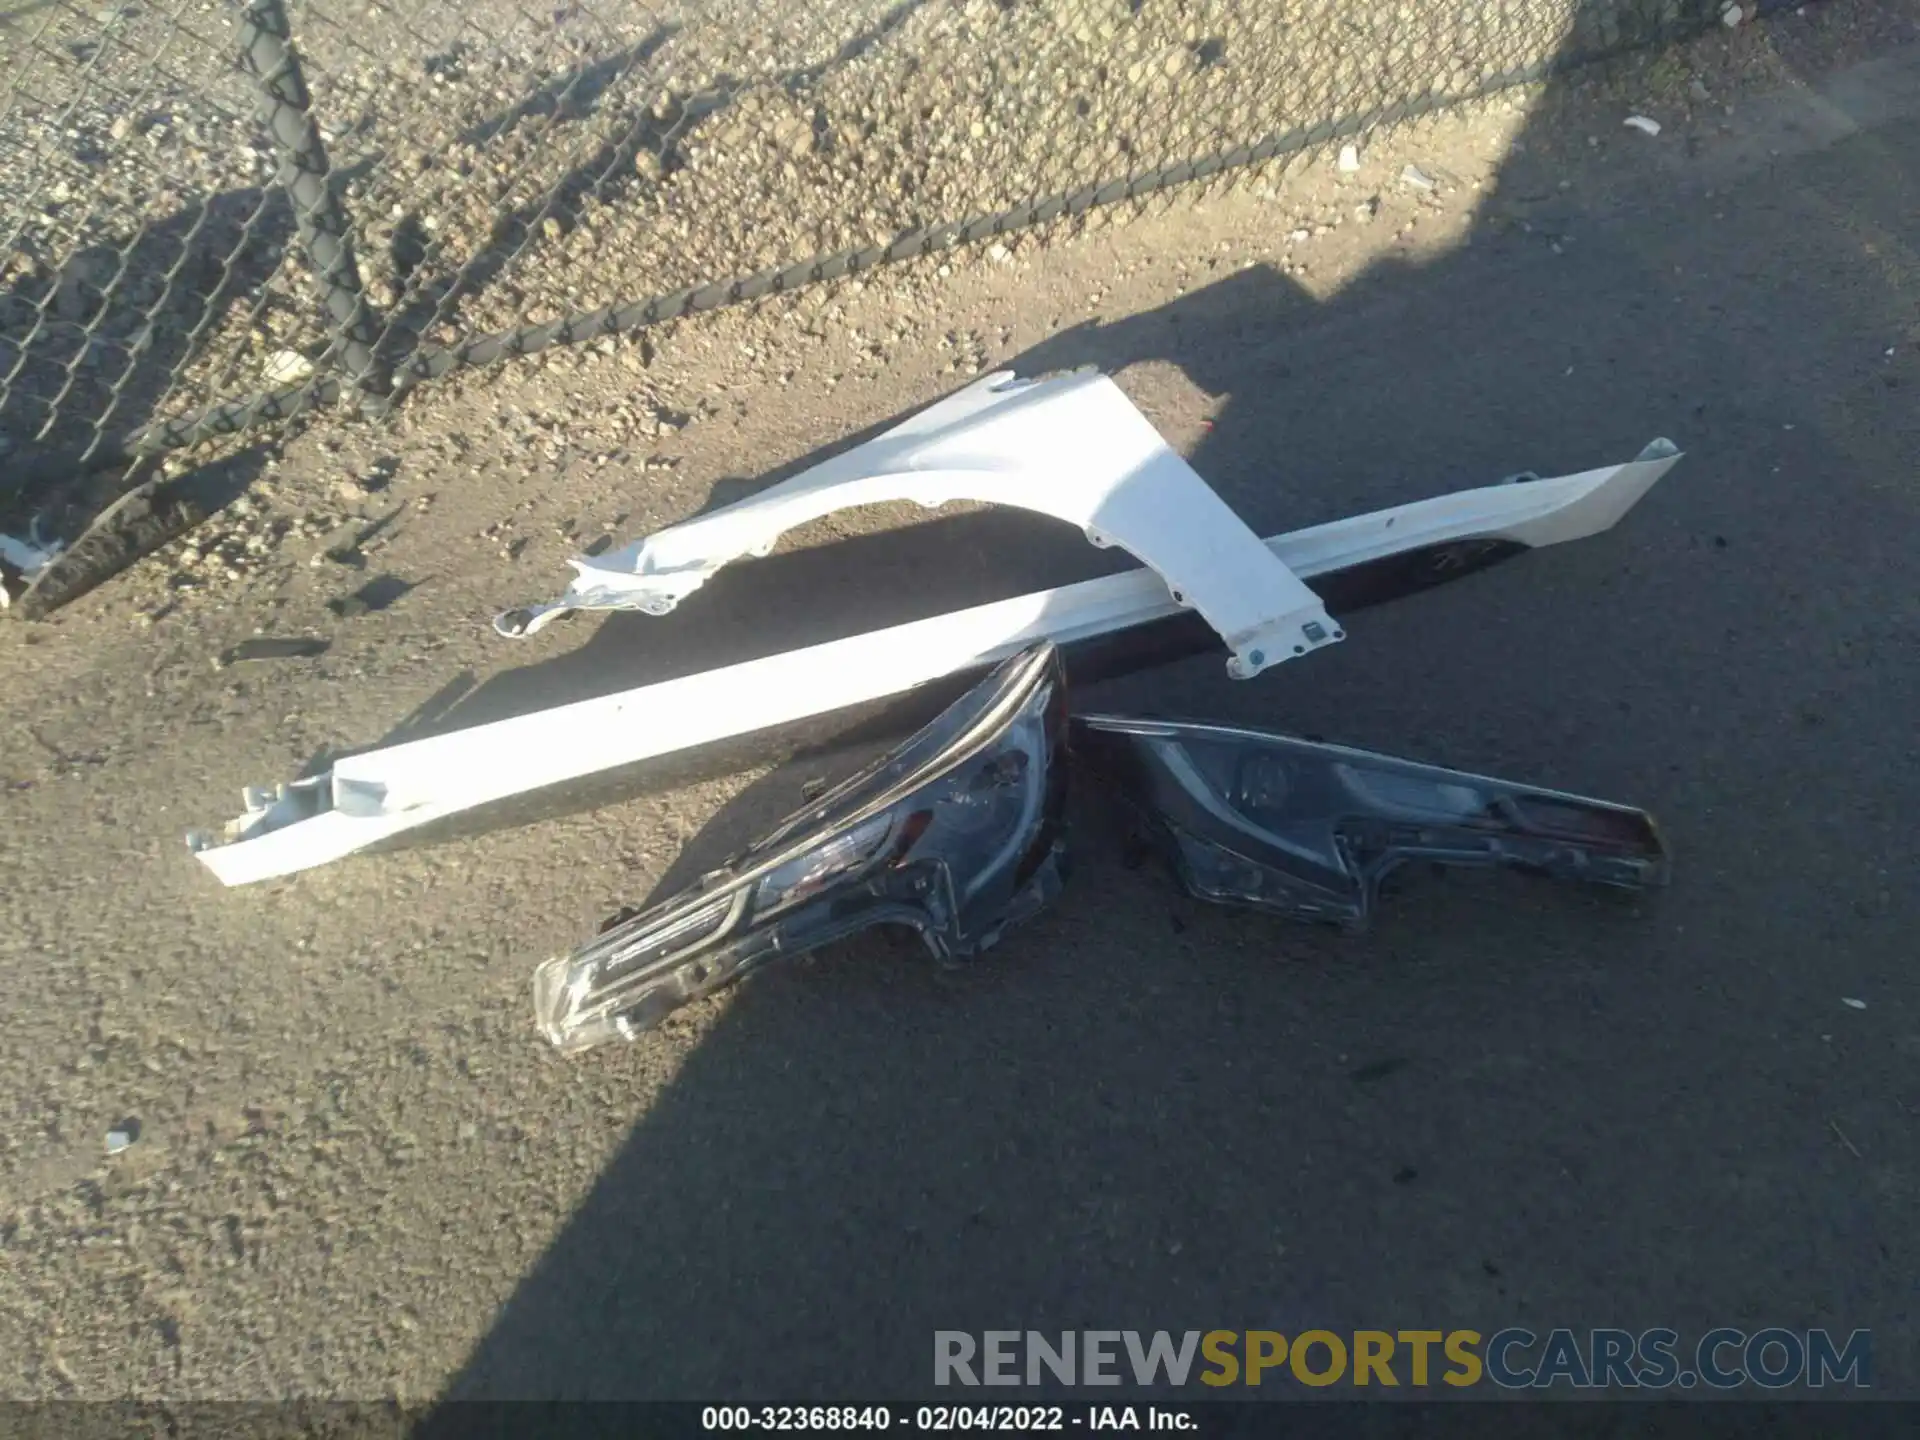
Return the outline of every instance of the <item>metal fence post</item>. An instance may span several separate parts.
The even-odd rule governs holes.
[[[336,360],[360,388],[379,395],[387,390],[390,378],[385,360],[375,351],[378,322],[365,297],[345,212],[329,179],[329,164],[295,47],[283,0],[247,0],[241,18],[242,61],[258,84],[260,114],[271,135],[280,160],[279,180],[293,209],[298,237],[306,252],[319,295],[328,312]]]

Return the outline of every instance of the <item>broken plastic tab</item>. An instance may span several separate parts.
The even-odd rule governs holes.
[[[1177,604],[1199,611],[1229,647],[1229,672],[1240,679],[1344,638],[1318,597],[1272,552],[1164,439],[1110,378],[1089,372],[1023,381],[1006,372],[990,375],[873,439],[733,505],[698,516],[606,556],[572,560],[578,576],[553,605],[506,612],[494,622],[503,635],[526,635],[571,609],[633,609],[665,615],[728,562],[745,555],[765,556],[782,534],[807,522],[849,507],[905,500],[930,508],[969,499],[1038,511],[1076,525],[1096,547],[1123,547],[1159,573]]]

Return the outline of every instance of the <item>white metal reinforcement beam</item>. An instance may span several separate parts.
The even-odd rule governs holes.
[[[247,813],[214,834],[188,837],[200,860],[227,885],[251,883],[324,864],[446,817],[506,798],[893,695],[978,664],[994,662],[1044,638],[1063,644],[1125,630],[1182,613],[1161,578],[1149,569],[1136,569],[356,755],[311,779],[244,793]],[[1680,457],[1671,443],[1656,440],[1635,461],[1560,478],[1524,480],[1438,497],[1273,537],[1264,544],[1297,575],[1308,579],[1451,542],[1485,539],[1538,548],[1600,533],[1615,524]]]

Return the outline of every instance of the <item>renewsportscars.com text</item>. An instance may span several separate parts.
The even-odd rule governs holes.
[[[1512,1326],[1486,1334],[1476,1330],[1236,1331],[937,1331],[934,1346],[934,1380],[938,1386],[1259,1386],[1265,1384],[1396,1388],[1493,1386],[1506,1389],[1788,1388],[1871,1387],[1871,1332],[1855,1329],[1840,1340],[1827,1330],[1714,1328],[1688,1343],[1673,1329],[1555,1329],[1543,1334]]]

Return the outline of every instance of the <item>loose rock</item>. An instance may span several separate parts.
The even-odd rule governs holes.
[[[264,368],[264,377],[269,384],[283,386],[299,384],[312,376],[314,367],[306,357],[293,350],[279,350],[269,357]]]

